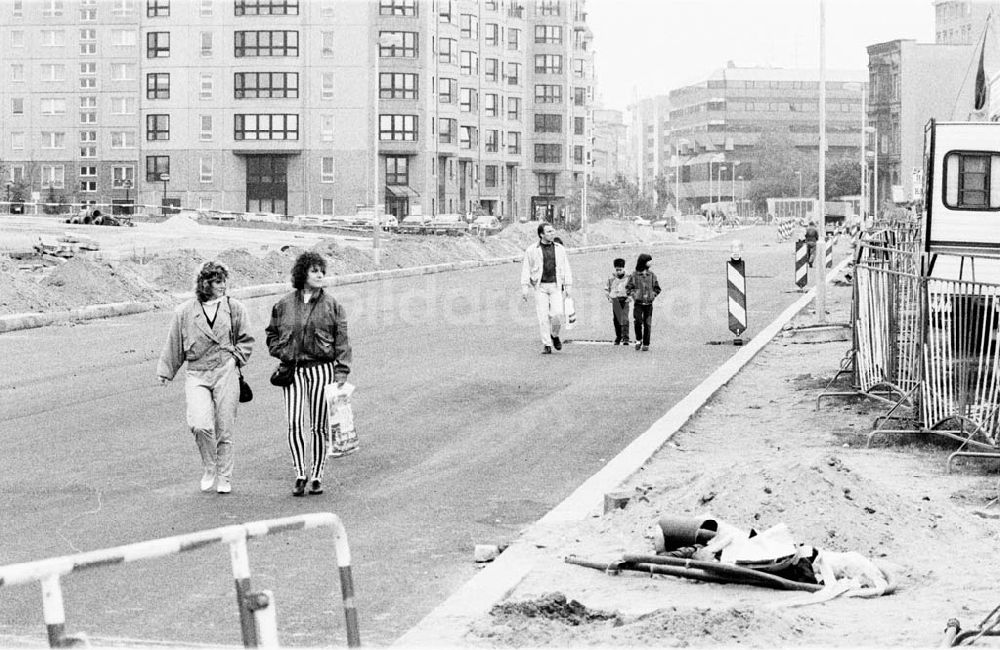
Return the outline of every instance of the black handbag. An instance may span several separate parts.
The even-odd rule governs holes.
[[[294,378],[295,366],[280,362],[271,375],[270,380],[271,384],[278,387],[284,387],[293,384]]]
[[[246,403],[252,401],[253,397],[253,392],[251,387],[245,380],[242,374],[242,370],[238,366],[239,396],[239,403]],[[227,302],[229,302],[231,323],[231,340],[235,349],[235,338],[234,323],[232,315],[231,302],[227,296]]]

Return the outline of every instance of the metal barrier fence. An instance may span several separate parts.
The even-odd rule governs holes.
[[[360,636],[355,605],[350,553],[345,530],[339,518],[334,513],[315,513],[222,527],[204,531],[89,552],[0,567],[0,587],[35,582],[42,583],[43,611],[50,647],[64,647],[88,644],[84,637],[67,635],[60,577],[85,570],[182,553],[217,543],[228,544],[235,583],[242,636],[245,647],[277,647],[277,635],[274,617],[273,599],[268,592],[251,592],[247,539],[276,533],[329,526],[333,528],[335,557],[338,566],[349,647],[360,647]]]

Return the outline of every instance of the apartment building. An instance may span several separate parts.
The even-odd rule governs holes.
[[[620,174],[627,174],[629,170],[629,162],[628,129],[625,123],[622,111],[610,109],[594,109],[593,115],[592,144],[591,148],[592,158],[591,177],[596,181],[608,182]]]
[[[511,218],[530,215],[554,220],[584,171],[585,127],[593,95],[591,38],[583,0],[542,0],[532,5],[513,0],[374,0],[368,3],[327,0],[11,0],[0,8],[0,53],[9,83],[0,88],[4,116],[0,154],[12,183],[24,183],[32,192],[57,191],[70,200],[137,201],[225,211],[258,211],[282,214],[352,214],[359,205],[383,204],[395,215],[480,212]]]
[[[656,176],[669,173],[670,155],[668,140],[670,128],[670,98],[666,94],[653,97],[637,99],[628,107],[631,116],[630,137],[632,149],[633,175],[641,190],[646,193],[652,192]]]
[[[877,186],[877,196],[872,192],[873,207],[887,201],[900,203],[915,200],[914,188],[919,191],[922,184],[921,176],[924,127],[930,118],[966,120],[971,106],[966,106],[964,114],[960,113],[959,93],[968,82],[967,77],[977,52],[974,45],[921,43],[907,39],[871,45],[867,49],[869,60],[869,99],[867,107],[867,123],[874,128],[877,139],[873,142],[878,164],[872,164],[871,174],[877,166],[879,178],[871,184],[873,192]]]
[[[982,35],[990,12],[1000,8],[1000,3],[984,0],[934,0],[935,18],[935,44],[975,44]]]
[[[754,179],[753,161],[759,156],[758,144],[763,131],[776,131],[786,134],[792,146],[819,161],[819,70],[729,66],[715,71],[703,81],[673,90],[669,94],[669,127],[665,140],[654,149],[660,162],[654,173],[665,173],[670,170],[668,153],[676,155],[680,177],[679,200],[686,210],[697,210],[702,203],[740,199],[741,189]],[[826,129],[828,157],[860,157],[861,129],[861,101],[866,79],[865,71],[827,70],[826,75]]]

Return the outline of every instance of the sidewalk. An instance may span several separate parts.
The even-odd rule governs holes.
[[[634,443],[611,462],[627,480],[602,483],[597,476],[531,528],[478,575],[397,642],[400,646],[441,647],[748,645],[755,646],[936,646],[949,617],[958,617],[965,628],[973,627],[995,607],[1000,568],[991,560],[999,533],[997,521],[975,516],[996,494],[996,466],[962,464],[953,475],[944,473],[948,448],[932,439],[896,438],[865,448],[873,418],[886,410],[880,403],[859,398],[825,400],[818,411],[815,402],[851,345],[846,326],[811,335],[795,328],[817,324],[811,303],[755,357],[750,349],[746,366],[717,390],[697,398],[688,420],[686,399],[637,440],[637,444],[660,427],[666,443],[646,449]],[[854,551],[892,566],[900,587],[896,594],[873,599],[838,598],[826,603],[794,608],[779,606],[802,594],[731,584],[715,584],[629,572],[613,575],[563,562],[568,555],[609,562],[625,552],[653,553],[653,527],[661,515],[698,517],[708,513],[740,528],[761,530],[785,522],[796,541],[835,551]],[[827,323],[848,323],[850,316],[851,287],[832,285],[827,293]],[[627,492],[632,498],[624,509],[602,514],[603,492]]]

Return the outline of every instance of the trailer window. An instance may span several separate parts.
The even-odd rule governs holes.
[[[977,152],[948,152],[944,162],[944,203],[949,209],[988,210],[1000,209],[1000,154]]]

